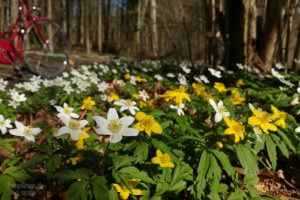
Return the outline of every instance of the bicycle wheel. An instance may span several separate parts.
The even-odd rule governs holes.
[[[51,21],[38,21],[38,24],[33,24],[27,29],[23,39],[22,45],[23,57],[24,62],[30,70],[34,73],[42,76],[43,77],[50,78],[56,76],[64,70],[68,64],[70,51],[69,44],[68,40],[65,34],[62,30],[59,25]]]

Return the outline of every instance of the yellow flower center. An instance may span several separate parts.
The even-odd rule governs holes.
[[[132,106],[133,105],[133,101],[132,101],[129,99],[127,99],[125,103],[126,106]]]
[[[73,130],[78,130],[80,125],[80,122],[76,120],[71,119],[69,123],[69,128]]]
[[[222,105],[218,108],[220,113],[228,112],[227,111],[227,110],[225,106],[223,105]]]
[[[170,157],[167,155],[162,155],[164,156],[160,157],[161,163],[164,164],[171,162],[170,161]]]
[[[142,124],[146,127],[150,128],[154,122],[154,117],[152,116],[146,116],[146,117],[143,121],[142,119]]]
[[[122,120],[110,120],[110,123],[108,125],[108,130],[113,133],[119,133],[121,131],[123,124],[121,121]]]
[[[24,135],[29,136],[32,134],[30,128],[26,127],[25,126]]]
[[[4,124],[4,121],[0,121],[0,126],[4,126],[5,122]]]
[[[239,133],[244,133],[245,132],[245,128],[241,122],[237,122],[233,125],[232,130],[233,128],[234,132]]]
[[[64,113],[69,114],[71,113],[71,110],[68,108],[64,108]]]

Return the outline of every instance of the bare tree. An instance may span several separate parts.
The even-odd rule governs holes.
[[[102,2],[103,2],[102,0],[98,0],[98,16],[97,31],[97,36],[98,52],[101,53],[102,53]]]
[[[152,38],[152,46],[154,53],[155,58],[157,56],[158,48],[158,39],[157,26],[156,7],[156,0],[150,0],[151,12],[151,22]]]

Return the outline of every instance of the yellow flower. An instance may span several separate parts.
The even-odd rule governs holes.
[[[272,117],[266,112],[259,109],[257,110],[253,108],[254,109],[251,109],[254,114],[254,116],[248,118],[248,123],[251,125],[259,125],[260,127],[265,133],[269,134],[268,130],[275,131],[277,131],[277,127],[274,125],[270,123]]]
[[[216,97],[214,96],[212,96],[212,94],[204,92],[202,95],[204,97],[208,104],[210,104],[209,99],[216,100]]]
[[[223,120],[224,118],[225,122],[229,128],[228,127],[225,131],[225,134],[229,134],[228,135],[232,134],[236,137],[235,138],[234,142],[237,143],[241,140],[244,140],[245,128],[243,124],[241,123],[243,122],[237,122],[233,120],[228,119],[227,117],[223,115]]]
[[[271,109],[272,109],[274,113],[272,117],[273,120],[278,120],[274,122],[277,124],[275,125],[285,128],[285,125],[286,113],[282,111],[279,111],[275,106],[271,105]]]
[[[162,132],[162,128],[160,124],[155,121],[153,116],[149,115],[146,115],[146,114],[142,112],[138,112],[135,116],[138,121],[139,121],[138,123],[134,125],[134,128],[140,131],[145,131],[148,136],[151,136],[151,132],[153,132],[157,134],[161,134]]]
[[[246,99],[245,98],[240,96],[239,92],[238,92],[233,95],[235,96],[229,99],[234,105],[242,105],[245,101]]]
[[[237,95],[235,94],[239,94],[238,88],[233,88],[229,90],[233,93],[231,94]]]
[[[196,95],[202,95],[204,92],[206,88],[200,83],[193,83],[192,86],[193,87],[195,92],[196,92]]]
[[[92,106],[96,104],[95,101],[92,100],[91,97],[87,97],[89,98],[83,100],[83,105],[81,107],[82,110],[87,109],[88,110],[92,110]]]
[[[139,95],[136,93],[137,94],[132,94],[132,97],[138,100],[139,99]]]
[[[145,81],[146,79],[139,77],[141,76],[136,76],[136,81],[139,82]]]
[[[214,87],[214,88],[218,90],[219,93],[224,92],[226,92],[228,90],[226,89],[224,84],[219,82],[215,82]]]
[[[157,157],[152,158],[151,161],[154,164],[159,164],[161,167],[165,168],[169,167],[170,168],[174,168],[174,164],[171,162],[170,155],[166,153],[164,154],[159,150],[157,150],[156,153]]]
[[[111,185],[116,189],[116,191],[120,193],[120,198],[124,200],[127,200],[129,196],[129,194],[131,194],[130,190],[129,190],[123,182],[121,182],[120,185],[115,183]],[[132,181],[128,181],[128,185],[129,185],[131,190],[133,194],[134,195],[139,196],[137,195],[142,195],[142,191],[139,189],[135,189],[135,188],[138,184],[139,182],[135,179],[130,180]]]
[[[126,78],[124,79],[130,79],[130,74],[128,73],[127,74],[126,73],[124,77]]]
[[[110,101],[119,101],[120,100],[119,96],[115,93],[111,93],[108,99]]]
[[[77,149],[80,150],[84,149],[85,147],[83,145],[83,140],[89,138],[89,136],[85,134],[79,133],[79,137],[78,142],[77,140],[75,144]],[[89,130],[90,128],[91,127],[86,127],[81,130],[84,132],[85,132]]]
[[[168,91],[166,92],[162,95],[159,96],[163,97],[166,101],[167,103],[170,100],[174,102],[176,104],[181,104],[183,100],[183,99],[187,99],[190,102],[189,94],[185,93],[186,89],[185,90],[184,86],[180,86],[179,89],[173,90]]]
[[[81,156],[73,157],[70,158],[65,162],[70,163],[70,161],[72,165],[77,165],[77,162],[81,162],[83,159],[84,158],[80,155]]]
[[[241,86],[246,85],[245,82],[241,79],[239,79],[236,83],[236,84]]]
[[[139,101],[139,106],[140,108],[149,107],[153,107],[153,99],[151,99],[144,102],[145,101]]]
[[[216,143],[218,147],[219,148],[221,148],[219,149],[223,148],[223,146],[222,142],[219,141],[217,142]]]

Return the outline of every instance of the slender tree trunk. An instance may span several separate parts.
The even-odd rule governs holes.
[[[62,27],[64,32],[67,33],[67,18],[65,12],[66,14],[66,0],[62,0]]]
[[[4,11],[5,7],[3,3],[4,2],[0,3],[0,32],[3,32],[4,30],[4,18],[5,20],[4,15]]]
[[[52,2],[51,0],[47,0],[47,14],[50,19],[52,18]],[[48,36],[50,44],[52,44],[52,41],[53,37],[52,39],[53,33],[53,31],[51,26],[49,26],[48,34],[49,34]]]
[[[298,61],[299,62],[300,60],[300,24],[298,27],[297,42],[296,47],[294,53],[294,59],[297,59]],[[293,69],[294,69],[298,72],[300,72],[300,63],[299,63],[293,62]]]
[[[154,52],[154,56],[156,57],[158,52],[158,38],[157,27],[156,18],[157,20],[156,13],[157,13],[156,10],[156,0],[150,0],[151,12],[151,22],[152,38],[152,47]]]
[[[265,20],[266,22],[263,33],[263,39],[261,48],[259,52],[260,57],[262,60],[264,64],[264,72],[267,72],[271,70],[273,59],[276,52],[275,53],[276,47],[276,41],[278,38],[278,22],[279,16],[281,20],[281,8],[279,8],[278,3],[277,1],[273,0],[269,0],[267,4],[266,18]],[[283,1],[282,3],[281,1],[281,6],[285,6],[283,5],[288,1]]]
[[[102,53],[102,2],[103,2],[102,0],[98,0],[98,17],[97,32],[97,36],[98,52],[101,53]]]
[[[89,13],[90,13],[89,10],[90,2],[89,0],[85,0],[84,7],[84,16],[85,32],[86,32],[85,39],[86,54],[90,55],[91,54],[91,50],[90,33],[90,25],[89,21],[90,23],[89,16],[90,16]]]
[[[85,40],[84,40],[86,35],[85,34],[85,2],[82,0],[80,0],[80,43],[82,46],[85,42]]]

